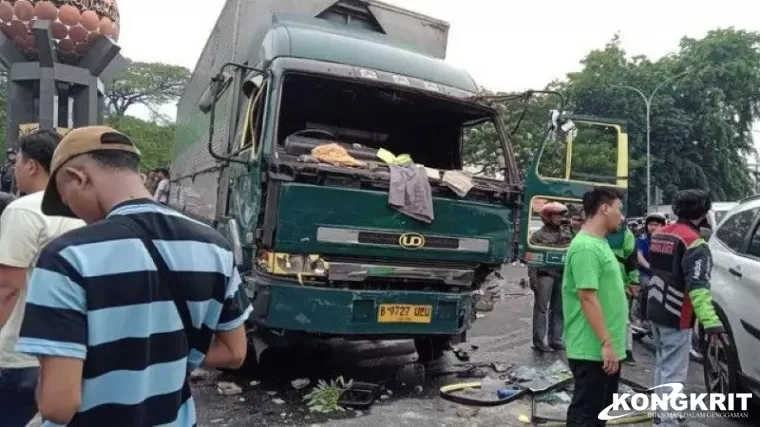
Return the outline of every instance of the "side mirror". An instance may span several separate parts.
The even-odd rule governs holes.
[[[499,149],[495,152],[497,152],[497,162],[499,167],[499,171],[503,174],[506,173],[506,169],[507,169],[506,165],[506,161],[503,153],[501,149]]]
[[[204,92],[201,98],[198,106],[199,110],[205,114],[208,114],[214,107],[216,103],[223,93],[228,89],[232,82],[233,78],[230,74],[219,74],[213,77],[209,85]]]
[[[705,227],[701,227],[700,230],[700,234],[703,239],[708,240],[709,240],[713,233],[712,229]]]
[[[550,118],[549,129],[551,133],[552,140],[556,142],[566,142],[568,139],[572,140],[577,132],[577,127],[573,121],[565,117],[565,114],[557,110],[550,110]]]

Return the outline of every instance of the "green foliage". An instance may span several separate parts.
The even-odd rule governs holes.
[[[142,170],[149,170],[159,167],[166,167],[170,164],[176,127],[172,120],[163,117],[159,111],[161,106],[171,103],[176,103],[189,79],[190,71],[183,67],[158,63],[130,62],[126,71],[106,87],[106,96],[108,110],[106,120],[109,125],[125,133],[138,145],[142,154]],[[153,112],[152,121],[146,121],[126,114],[127,110],[134,105],[141,105]]]
[[[620,119],[628,121],[630,158],[629,163],[631,182],[629,198],[632,213],[644,212],[646,193],[646,126],[645,101],[634,91],[618,87],[622,85],[636,87],[648,96],[657,88],[652,104],[651,127],[652,185],[663,189],[665,203],[680,189],[701,188],[710,190],[715,200],[734,200],[752,192],[745,157],[754,153],[751,128],[760,113],[760,34],[728,28],[712,31],[700,40],[683,38],[678,52],[653,62],[642,56],[628,57],[616,36],[602,48],[591,52],[581,61],[583,70],[568,75],[565,81],[552,83],[551,87],[562,92],[568,100],[565,110],[578,114]],[[548,110],[558,107],[558,100],[541,95],[526,102],[518,100],[501,103],[500,111],[508,126],[513,126],[525,106],[527,110],[523,123],[513,137],[518,164],[523,172],[530,166],[547,133]],[[573,173],[608,175],[616,155],[609,147],[609,138],[584,137],[580,131],[573,149]],[[497,145],[495,131],[466,133],[464,152],[465,163],[488,169],[497,165],[493,150]],[[558,177],[564,170],[564,145],[553,143],[547,146],[539,168],[542,173]]]
[[[150,63],[129,61],[129,65],[123,74],[108,84],[106,88],[106,102],[109,115],[123,116],[131,106],[142,105],[149,109],[158,119],[166,120],[159,111],[161,106],[177,102],[190,77],[190,72],[186,67],[157,63]]]
[[[326,413],[337,411],[345,411],[345,409],[338,404],[341,395],[353,385],[353,379],[346,382],[342,376],[330,381],[329,383],[324,380],[319,380],[317,385],[309,393],[304,396],[303,400],[307,402],[307,406],[311,412]]]
[[[114,127],[128,136],[133,140],[140,150],[142,155],[141,166],[143,170],[150,170],[159,167],[167,167],[171,161],[172,147],[172,143],[174,138],[175,128],[175,124],[161,124],[143,120],[136,117],[126,115],[120,118],[113,116],[108,117],[108,125]]]

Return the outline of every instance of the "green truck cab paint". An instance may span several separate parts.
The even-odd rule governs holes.
[[[486,278],[516,256],[514,238],[523,193],[511,145],[496,110],[475,98],[477,86],[467,73],[443,61],[448,24],[371,0],[360,11],[354,2],[305,0],[298,5],[299,17],[279,13],[294,2],[269,1],[268,20],[259,13],[244,14],[227,4],[178,107],[178,129],[172,171],[170,205],[217,228],[229,238],[255,310],[248,324],[253,342],[261,347],[287,339],[337,336],[352,339],[415,338],[421,359],[437,358],[451,338],[463,339],[474,318],[475,297]],[[388,206],[390,167],[376,157],[379,148],[410,155],[414,161],[427,167],[435,219],[429,223],[418,221]],[[445,172],[466,168],[461,155],[465,129],[487,122],[496,127],[503,166],[498,177],[471,176],[467,194],[459,195],[444,183]],[[312,149],[330,142],[340,143],[348,154],[366,166],[352,167],[313,159]],[[256,31],[244,31],[248,16],[257,23]],[[233,54],[220,58],[224,44],[232,44]]]
[[[557,201],[569,207],[571,214],[581,212],[583,194],[598,185],[616,186],[627,195],[628,183],[628,138],[625,121],[578,115],[565,115],[553,112],[549,135],[534,159],[525,179],[525,199],[520,218],[521,228],[519,250],[519,257],[529,266],[538,268],[548,265],[564,265],[566,248],[541,247],[529,244],[530,235],[540,224],[538,212],[543,204],[549,201]],[[577,154],[590,149],[603,151],[602,161],[595,164],[583,164]],[[609,234],[607,238],[613,248],[623,248],[626,227],[622,226],[618,231]],[[627,207],[627,200],[622,201]]]

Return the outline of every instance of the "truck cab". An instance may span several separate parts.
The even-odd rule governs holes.
[[[197,105],[210,121],[208,134],[191,132],[194,122],[178,133],[178,139],[208,137],[208,152],[213,158],[217,189],[215,207],[204,201],[204,176],[174,177],[170,204],[191,215],[195,212],[230,238],[255,311],[248,323],[256,354],[275,342],[312,338],[381,339],[414,338],[421,358],[428,361],[440,356],[452,339],[463,340],[474,319],[474,299],[487,277],[516,256],[515,228],[523,197],[513,151],[497,110],[475,97],[478,87],[467,73],[431,55],[419,52],[380,33],[350,27],[318,18],[274,18],[262,41],[256,62],[226,64],[218,72]],[[388,205],[397,155],[409,155],[419,178],[429,185],[433,219],[425,222]],[[487,177],[467,162],[464,153],[468,134],[486,127],[493,132],[493,153],[499,167]],[[348,163],[315,158],[315,149],[329,145],[354,160]],[[215,143],[214,131],[228,127],[229,144]],[[175,158],[181,162],[185,140],[179,140]],[[228,110],[232,113],[221,124],[218,118]],[[422,195],[406,193],[410,203]]]

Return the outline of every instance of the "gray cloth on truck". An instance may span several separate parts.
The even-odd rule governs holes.
[[[389,165],[390,169],[389,205],[404,214],[423,222],[432,223],[434,216],[433,208],[432,193],[425,168],[416,166],[412,163],[408,163],[404,165]]]

